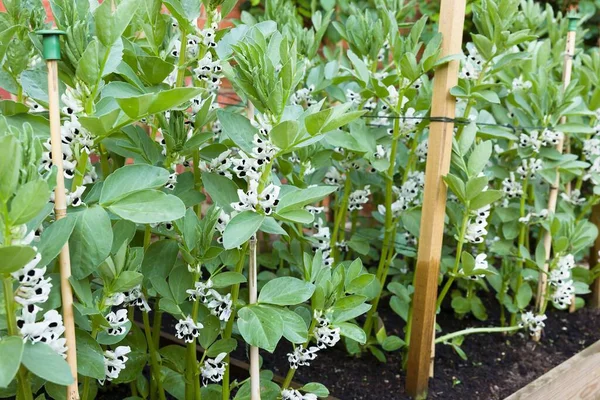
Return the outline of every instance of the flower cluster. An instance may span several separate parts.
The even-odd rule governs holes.
[[[24,306],[39,304],[46,302],[50,293],[52,287],[51,278],[45,278],[46,267],[36,268],[41,259],[41,254],[37,253],[34,258],[21,269],[13,273],[11,276],[19,282],[19,286],[15,293],[15,301]]]
[[[109,350],[105,350],[104,357],[105,379],[99,380],[99,382],[102,386],[106,380],[111,381],[118,378],[122,370],[125,369],[128,358],[129,357],[125,356],[131,352],[130,346],[119,346],[113,351]]]
[[[481,73],[483,66],[484,61],[477,50],[473,43],[467,43],[468,54],[463,64],[458,76],[462,79],[473,80],[478,79]]]
[[[222,321],[228,321],[231,315],[232,309],[232,302],[230,293],[223,295],[212,288],[213,284],[210,279],[205,282],[196,282],[193,289],[189,289],[186,291],[189,295],[190,301],[195,301],[198,299],[204,303],[209,310]]]
[[[278,198],[280,190],[280,187],[274,184],[269,185],[259,193],[258,192],[259,181],[255,180],[250,180],[248,183],[248,191],[246,192],[238,188],[238,192],[239,202],[231,203],[231,207],[236,211],[240,212],[248,210],[253,211],[257,211],[256,207],[259,205],[266,215],[270,215],[279,202]]]
[[[203,365],[200,369],[201,374],[202,378],[202,382],[203,386],[207,386],[210,382],[214,383],[218,383],[222,381],[225,370],[228,362],[223,361],[228,354],[224,352],[219,354],[213,359],[209,358],[205,360]]]
[[[120,309],[116,312],[110,312],[106,317],[107,322],[108,320],[109,327],[105,328],[108,335],[115,336],[123,335],[127,329],[125,325],[128,322],[127,309]]]
[[[369,197],[371,194],[370,185],[366,185],[362,190],[360,189],[352,192],[348,199],[348,211],[362,210],[364,205],[369,201]]]
[[[333,328],[329,320],[325,317],[321,311],[315,310],[314,313],[314,317],[317,323],[313,332],[314,337],[317,342],[316,346],[311,346],[307,348],[305,346],[301,345],[295,348],[293,352],[287,354],[288,360],[291,369],[298,369],[299,366],[309,366],[311,361],[315,359],[319,350],[335,346],[340,339],[340,328]]]
[[[490,214],[490,205],[488,205],[479,209],[474,211],[475,217],[474,221],[469,221],[466,230],[465,238],[468,242],[473,243],[482,243],[484,239],[488,232],[487,232],[486,228],[488,224],[487,220]]]
[[[575,291],[573,281],[571,278],[571,271],[575,266],[575,260],[573,255],[569,254],[558,258],[556,266],[550,273],[549,284],[555,288],[552,297],[553,302],[555,306],[562,309],[571,304]]]
[[[22,313],[17,319],[17,324],[23,336],[24,340],[29,340],[33,343],[42,342],[48,345],[59,354],[66,358],[66,339],[61,337],[65,331],[62,316],[55,310],[50,310],[43,314],[43,320],[36,322],[37,314],[42,309],[32,303],[22,308]]]
[[[323,265],[330,268],[333,264],[334,260],[331,256],[331,235],[330,228],[326,226],[322,218],[318,218],[314,224],[314,228],[316,231],[312,236],[315,241],[313,241],[312,249],[315,251],[321,251],[322,257]]]
[[[526,312],[521,315],[521,323],[520,325],[524,327],[529,329],[532,336],[537,334],[542,331],[545,325],[544,321],[547,319],[547,315],[536,315],[531,312]]]
[[[180,319],[176,326],[176,337],[183,340],[187,343],[192,343],[199,335],[199,330],[204,326],[200,323],[195,323],[189,315],[186,319]]]
[[[281,391],[282,400],[317,400],[318,396],[312,393],[307,393],[303,394],[297,390],[293,389],[285,389]]]

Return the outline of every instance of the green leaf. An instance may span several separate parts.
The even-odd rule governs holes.
[[[475,197],[481,193],[488,184],[488,179],[485,175],[469,179],[466,185],[466,194],[467,200],[471,200]]]
[[[494,202],[501,199],[504,194],[502,191],[496,190],[489,190],[479,193],[475,198],[471,200],[469,204],[469,209],[476,210]]]
[[[202,347],[206,349],[210,347],[217,338],[221,332],[221,322],[218,317],[211,314],[207,314],[204,318],[201,319],[201,323],[203,324],[203,328],[200,330],[199,341]]]
[[[492,153],[492,141],[486,141],[482,142],[475,146],[472,152],[469,157],[467,165],[469,174],[472,178],[480,174],[488,162]]]
[[[54,351],[51,347],[44,343],[40,342],[34,344],[28,341],[24,345],[24,350],[22,358],[23,365],[31,372],[44,380],[61,385],[70,385],[74,380],[69,367],[64,358]]]
[[[244,339],[249,345],[258,347],[266,350],[272,353],[276,347],[283,334],[283,323],[281,315],[270,307],[258,304],[247,306],[239,310],[237,323],[239,331]]]
[[[277,214],[280,215],[286,211],[297,209],[316,202],[322,199],[326,196],[336,191],[338,187],[332,186],[315,186],[309,188],[291,191],[289,192],[281,198],[277,208]]]
[[[250,239],[258,230],[263,222],[265,216],[251,211],[244,211],[231,219],[226,228],[223,235],[223,246],[227,249],[235,248],[241,245]]]
[[[135,14],[139,3],[137,0],[121,0],[113,13],[113,1],[102,2],[95,11],[94,16],[94,20],[96,27],[96,34],[101,43],[109,48],[116,40],[120,38],[128,26]]]
[[[73,266],[72,275],[78,280],[85,278],[90,274],[109,256],[111,248],[113,236],[111,224],[109,216],[103,208],[98,206],[93,206],[77,214],[77,220],[69,241],[69,246],[71,262]]]
[[[341,323],[334,325],[340,328],[340,335],[351,339],[361,344],[366,344],[366,335],[363,329],[352,323],[346,322]]]
[[[471,310],[471,306],[469,300],[461,296],[457,296],[452,299],[451,305],[455,312],[459,314],[463,314],[467,313]]]
[[[290,148],[296,140],[298,133],[298,123],[295,121],[291,121],[287,120],[289,121],[284,121],[277,125],[269,132],[269,136],[273,144],[282,150],[286,150]]]
[[[270,217],[266,217],[263,222],[260,228],[259,227],[260,231],[270,234],[279,235],[283,235],[288,236],[288,234],[277,222],[274,218]]]
[[[275,214],[275,218],[285,221],[294,223],[309,224],[314,221],[314,215],[307,211],[302,209],[298,209],[294,210],[284,211],[283,212]]]
[[[87,84],[91,86],[97,85],[101,78],[116,71],[123,58],[123,43],[120,37],[117,41],[109,46],[105,46],[95,39],[88,44],[77,67],[76,76]]]
[[[99,203],[105,207],[117,200],[124,197],[129,194],[146,189],[157,189],[163,187],[167,182],[169,178],[169,171],[166,169],[144,164],[136,164],[132,165],[127,165],[118,169],[106,179],[102,187]]]
[[[7,274],[14,272],[22,268],[36,256],[36,252],[33,248],[26,246],[8,246],[4,247],[0,247],[0,273]]]
[[[244,283],[247,281],[246,277],[242,274],[238,272],[229,271],[227,272],[220,273],[211,277],[211,280],[213,284],[213,287],[218,288],[224,288],[239,283]]]
[[[232,211],[231,203],[237,202],[239,198],[237,193],[238,187],[235,182],[224,176],[214,173],[202,173],[202,180],[205,190],[210,196],[213,202],[223,209],[228,213]]]
[[[189,87],[185,88],[175,88],[133,97],[116,99],[119,106],[130,119],[136,121],[151,114],[159,113],[176,107],[185,103],[200,94],[204,89],[200,88]]]
[[[103,350],[96,340],[91,337],[88,333],[80,329],[76,329],[77,355],[77,361],[78,373],[84,376],[96,379],[105,379],[104,361]]]
[[[9,214],[9,218],[13,225],[19,225],[27,222],[36,216],[45,206],[48,202],[50,192],[47,182],[41,179],[29,182],[19,187],[15,196],[12,200]]]
[[[169,221],[174,221],[184,216],[186,211],[184,203],[176,196],[167,194],[157,190],[148,189],[129,194],[112,203],[108,208],[111,212],[123,218],[136,223],[143,224],[157,223]]]
[[[38,268],[49,264],[60,252],[65,243],[69,240],[73,231],[78,218],[78,214],[67,214],[67,216],[50,224],[49,227],[44,230],[40,238],[40,242],[38,246],[38,250],[41,255],[41,259]]]
[[[315,286],[312,284],[296,278],[290,277],[281,277],[268,281],[261,290],[257,302],[262,303],[278,305],[293,305],[302,303],[308,300],[314,292]]]
[[[299,390],[306,392],[311,393],[323,398],[328,397],[330,393],[329,391],[323,384],[314,382],[311,382],[306,384]]]
[[[0,136],[0,147],[2,150],[3,154],[0,158],[0,199],[4,199],[6,201],[11,198],[17,187],[22,160],[22,150],[19,142],[16,137],[10,135]]]
[[[233,351],[237,346],[237,340],[230,338],[226,339],[221,339],[217,341],[208,348],[206,355],[208,357],[215,357],[222,353],[229,353]]]
[[[6,336],[0,340],[0,354],[2,354],[2,361],[0,364],[0,388],[7,388],[16,375],[20,366],[24,348],[24,343],[22,338],[17,336]]]
[[[533,296],[533,293],[530,285],[528,284],[523,284],[519,289],[519,290],[516,296],[516,300],[518,308],[522,310],[526,308],[529,304]]]
[[[392,352],[398,350],[404,346],[405,346],[405,342],[397,336],[393,335],[387,337],[383,340],[382,347],[385,351]]]
[[[253,139],[254,135],[258,133],[258,129],[253,126],[247,118],[242,115],[219,109],[217,112],[217,116],[222,126],[224,137],[231,139],[235,144],[247,154],[251,154],[254,146]]]
[[[460,199],[462,203],[466,203],[466,191],[465,184],[460,178],[455,175],[449,173],[443,177],[444,181],[455,195]]]
[[[110,288],[114,293],[119,292],[123,292],[128,291],[132,289],[136,286],[142,283],[143,277],[141,273],[133,271],[122,271],[119,275],[115,281],[110,284]]]
[[[347,53],[348,58],[351,62],[354,67],[357,76],[363,83],[367,83],[369,80],[370,73],[368,68],[364,62],[351,50],[348,50]]]
[[[281,316],[283,323],[283,336],[289,341],[297,344],[306,342],[308,339],[308,328],[303,318],[297,313],[286,308],[274,308]]]

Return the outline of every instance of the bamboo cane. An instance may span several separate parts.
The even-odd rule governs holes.
[[[569,18],[569,22],[564,59],[564,64],[562,80],[564,90],[570,85],[575,46],[577,22],[578,18],[572,14]],[[546,294],[548,282],[548,278],[547,273],[549,269],[549,262],[551,255],[552,235],[549,229],[544,232],[543,242],[546,262],[542,270],[539,275],[536,303],[536,311],[541,312],[546,300]],[[549,215],[553,215],[556,209],[560,182],[560,174],[557,169],[555,180],[550,189],[547,208]],[[565,140],[563,135],[556,147],[558,152],[563,153]],[[536,333],[533,337],[534,341],[539,341],[542,333]],[[564,115],[561,119],[562,124],[566,123],[566,118]]]
[[[51,139],[52,161],[57,170],[54,203],[55,217],[57,221],[65,217],[67,208],[63,167],[63,157],[60,127],[59,94],[58,83],[58,66],[57,62],[60,58],[60,45],[59,38],[64,32],[56,30],[45,30],[38,33],[43,36],[43,57],[47,61],[48,77],[49,113]],[[59,256],[62,311],[67,351],[67,361],[74,379],[73,383],[67,386],[67,400],[79,400],[77,373],[76,344],[73,308],[73,294],[69,280],[71,273],[69,246],[67,241],[61,250]]]
[[[249,276],[248,280],[249,286],[249,304],[253,304],[257,302],[257,243],[256,238],[254,235],[249,242]],[[251,388],[251,400],[260,400],[260,379],[259,356],[259,349],[255,346],[250,346],[250,366]]]
[[[446,187],[442,178],[449,171],[451,155],[454,122],[432,121],[430,125],[429,146],[426,169],[424,196],[415,280],[415,290],[413,300],[413,312],[411,326],[411,339],[408,354],[406,390],[413,398],[422,398],[426,396],[431,369],[432,344],[434,332],[439,269],[443,236],[446,200]],[[440,21],[439,29],[443,39],[440,57],[461,53],[466,0],[441,0],[441,15],[445,15]],[[431,116],[454,118],[456,101],[450,94],[450,89],[458,83],[459,62],[455,60],[438,68],[435,72]]]

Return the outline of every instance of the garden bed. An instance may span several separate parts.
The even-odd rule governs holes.
[[[512,336],[497,334],[473,335],[465,339],[462,348],[469,357],[465,362],[449,346],[437,345],[436,350],[435,377],[430,382],[429,399],[460,400],[492,400],[505,398],[600,339],[600,310],[582,309],[576,313],[550,312],[542,340],[539,344],[520,332]],[[359,358],[350,357],[341,347],[320,354],[310,367],[300,368],[295,375],[295,381],[302,383],[318,381],[326,385],[333,396],[343,400],[374,399],[409,399],[404,390],[405,376],[400,368],[402,359],[401,352],[387,353],[387,364],[381,363],[369,354]],[[470,319],[456,320],[449,312],[438,315],[438,322],[447,333],[473,326],[497,325],[499,320],[492,318],[485,323]],[[264,368],[273,370],[274,374],[285,375],[288,367],[285,354],[289,350],[281,345],[273,356],[263,351]],[[382,311],[388,330],[401,334],[402,320],[385,307]],[[240,358],[245,357],[242,347],[233,356]]]

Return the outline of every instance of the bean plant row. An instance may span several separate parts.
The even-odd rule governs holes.
[[[385,363],[387,353],[408,351],[426,161],[434,71],[448,62],[460,63],[459,81],[450,94],[456,98],[456,123],[450,172],[444,179],[449,189],[437,308],[462,320],[492,321],[453,333],[438,327],[437,343],[451,345],[461,358],[468,357],[460,346],[468,333],[525,331],[537,336],[551,320],[549,309],[580,308],[600,270],[587,257],[599,231],[588,217],[600,199],[600,51],[582,46],[586,15],[579,22],[572,82],[563,88],[562,77],[568,16],[528,0],[484,0],[472,4],[473,31],[465,37],[464,53],[440,58],[442,38],[427,17],[416,18],[413,4],[392,0],[314,3],[309,13],[288,0],[268,0],[227,24],[236,0],[196,0],[50,0],[56,27],[64,31],[60,70],[61,133],[68,216],[55,221],[53,206],[56,173],[49,140],[47,73],[36,31],[50,27],[40,0],[3,0],[6,11],[0,14],[0,85],[12,98],[0,101],[0,274],[2,279],[0,321],[0,397],[63,399],[73,377],[67,365],[57,257],[65,242],[70,245],[80,396],[87,400],[112,390],[130,399],[250,399],[250,381],[232,379],[230,357],[245,358],[250,346],[286,359],[290,369],[281,384],[266,367],[260,373],[262,399],[311,400],[329,396],[327,388],[316,381],[292,389],[295,371],[320,362],[321,354],[336,346],[357,357],[369,353]],[[258,242],[258,301],[250,305],[248,287],[249,251]],[[548,195],[559,175],[557,211],[547,211]],[[183,345],[164,345],[160,333],[174,335]],[[546,258],[543,237],[551,232],[551,258]],[[541,275],[549,280],[542,293],[536,293]]]

